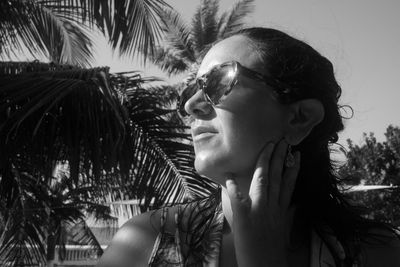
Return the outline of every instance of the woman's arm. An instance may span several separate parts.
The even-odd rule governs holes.
[[[131,267],[148,266],[148,262],[158,231],[154,226],[158,227],[160,225],[154,222],[159,222],[159,212],[148,212],[136,216],[123,225],[119,231],[115,235],[97,265],[99,267]]]

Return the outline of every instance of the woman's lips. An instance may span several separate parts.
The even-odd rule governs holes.
[[[193,128],[192,129],[193,140],[196,141],[207,137],[211,137],[213,135],[217,133],[218,132],[214,129],[208,126],[200,126],[202,125],[198,126]]]
[[[216,133],[214,132],[205,132],[198,134],[193,137],[193,141],[197,141],[201,139],[207,138],[212,136]]]

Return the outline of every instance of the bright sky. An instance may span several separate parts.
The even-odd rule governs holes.
[[[385,130],[389,124],[400,126],[400,109],[399,105],[400,97],[400,55],[399,51],[400,37],[400,1],[396,0],[323,0],[255,0],[255,7],[253,15],[249,17],[247,21],[249,26],[265,26],[279,29],[306,41],[332,61],[335,67],[337,78],[343,89],[342,104],[350,104],[354,110],[354,117],[346,122],[346,129],[340,136],[340,141],[343,145],[346,139],[350,138],[357,143],[361,142],[363,132],[374,132],[378,140],[383,140]],[[128,59],[121,60],[111,56],[111,52],[100,42],[96,65],[110,65],[112,71],[132,70],[142,70],[148,75],[165,76],[162,72],[151,66],[144,67]],[[189,23],[200,0],[165,0],[180,12]],[[232,6],[233,1],[221,0],[220,5],[220,10],[226,10]]]

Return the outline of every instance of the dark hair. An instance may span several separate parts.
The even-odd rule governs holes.
[[[338,102],[341,92],[341,88],[335,78],[333,66],[329,60],[321,55],[314,49],[304,42],[296,39],[278,30],[266,28],[246,28],[232,35],[242,35],[249,39],[251,44],[258,53],[269,75],[275,80],[284,85],[280,88],[275,88],[279,102],[288,103],[303,99],[311,98],[319,100],[325,109],[325,115],[323,119],[301,143],[293,149],[301,152],[302,157],[300,171],[292,201],[299,207],[300,212],[305,215],[310,227],[316,230],[319,235],[324,239],[324,230],[327,226],[344,246],[347,257],[346,266],[356,262],[359,254],[359,240],[366,236],[369,228],[376,226],[390,228],[385,225],[363,218],[355,207],[349,204],[338,188],[341,179],[336,175],[334,165],[330,157],[330,145],[336,143],[338,139],[338,133],[344,128]],[[334,250],[330,248],[338,264],[339,259]]]

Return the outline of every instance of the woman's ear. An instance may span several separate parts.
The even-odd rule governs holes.
[[[314,127],[323,120],[325,112],[322,104],[319,100],[315,99],[305,99],[296,102],[289,105],[289,114],[288,127],[285,138],[288,143],[292,145],[296,145],[306,138]]]

